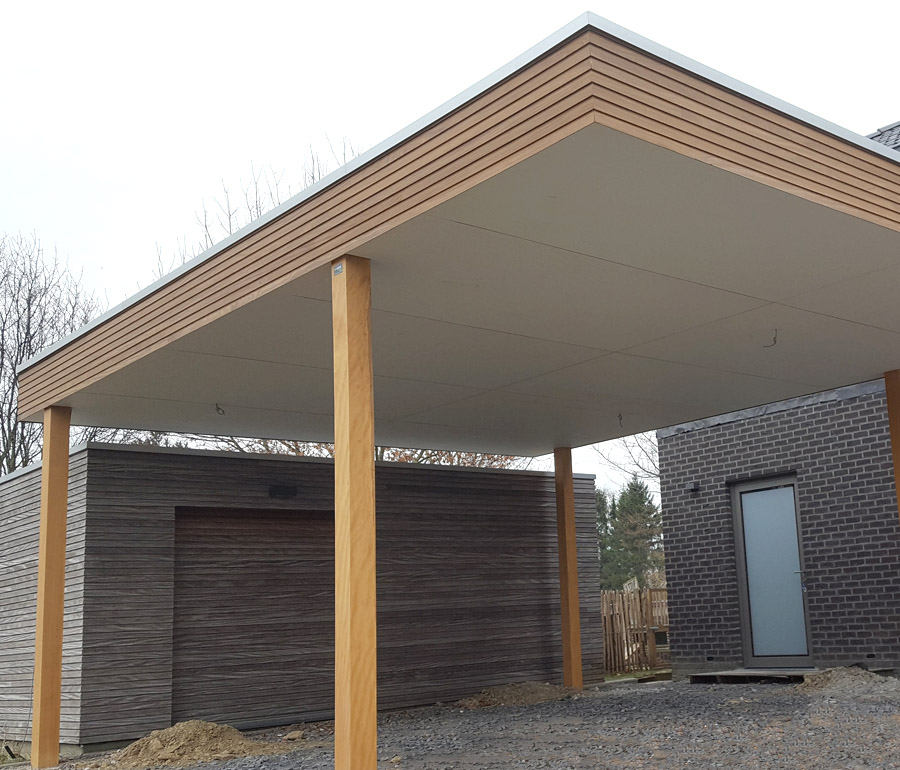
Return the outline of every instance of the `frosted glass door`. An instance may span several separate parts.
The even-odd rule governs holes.
[[[807,656],[808,652],[803,586],[793,485],[742,492],[740,496],[752,646],[753,657]]]

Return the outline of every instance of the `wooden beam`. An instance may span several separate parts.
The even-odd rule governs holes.
[[[577,559],[574,495],[571,449],[562,447],[554,450],[558,545],[560,580],[564,682],[565,686],[581,689],[583,685]]]
[[[375,770],[377,763],[376,603],[375,582],[374,408],[371,333],[371,285],[369,260],[346,255],[332,263],[335,447],[335,770]]]
[[[898,505],[900,505],[900,370],[892,370],[884,374],[891,446],[894,473],[895,487],[897,493]],[[900,507],[897,514],[900,515]]]
[[[37,599],[31,762],[33,768],[53,767],[59,764],[59,751],[64,599],[70,420],[72,411],[67,407],[53,406],[44,409],[44,416]]]

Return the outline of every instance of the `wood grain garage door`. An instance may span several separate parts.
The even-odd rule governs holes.
[[[301,717],[328,716],[333,708],[333,586],[333,512],[260,511],[207,509],[178,509],[176,519],[175,601],[173,645],[173,721],[198,718],[241,726],[288,723]]]

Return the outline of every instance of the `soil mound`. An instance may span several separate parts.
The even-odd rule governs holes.
[[[827,669],[821,672],[806,675],[803,682],[797,685],[797,690],[805,692],[849,696],[888,695],[900,696],[900,680],[873,673],[858,667],[840,667]]]
[[[564,699],[575,694],[576,690],[562,686],[545,683],[522,683],[504,685],[485,689],[481,693],[458,701],[457,705],[466,709],[476,709],[497,706],[523,706]]]
[[[229,726],[196,720],[176,724],[170,728],[152,732],[143,738],[118,751],[104,757],[100,761],[79,763],[78,768],[84,770],[140,770],[162,765],[181,766],[207,761],[286,753],[292,749],[291,744],[269,743],[248,739],[238,730]]]

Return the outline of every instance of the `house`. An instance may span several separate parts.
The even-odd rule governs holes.
[[[800,668],[859,664],[900,669],[900,534],[885,381],[877,380],[666,428],[657,432],[665,533],[673,669],[676,676],[743,668]],[[900,122],[879,130],[870,137],[895,149],[900,147]]]
[[[584,681],[572,447],[876,379],[887,373],[889,416],[900,431],[900,321],[894,288],[900,279],[900,155],[699,64],[592,14],[585,14],[469,90],[19,368],[19,417],[44,424],[34,695],[33,767],[54,765],[58,756],[70,424],[335,442],[335,763],[338,770],[374,770],[377,764],[376,444],[518,455],[554,454],[563,682],[578,688]],[[124,547],[133,533],[124,528],[115,544]]]

